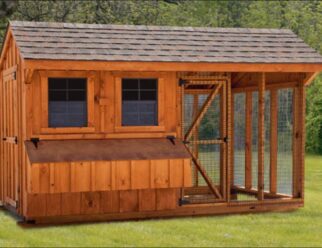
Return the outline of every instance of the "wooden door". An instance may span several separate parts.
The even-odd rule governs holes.
[[[227,80],[198,79],[197,80],[191,79],[185,80],[182,87],[184,99],[183,102],[183,132],[182,136],[185,144],[192,157],[194,172],[193,183],[195,188],[204,189],[208,187],[208,191],[212,194],[217,201],[226,199],[226,180],[228,140],[227,133],[227,95],[228,85]]]
[[[2,192],[2,200],[5,205],[15,209],[17,208],[18,194],[18,159],[19,161],[18,152],[18,105],[18,93],[16,75],[16,71],[8,74],[3,75],[1,85],[1,153],[0,162],[1,170]]]

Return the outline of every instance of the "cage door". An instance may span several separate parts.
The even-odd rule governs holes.
[[[183,131],[182,135],[184,143],[191,155],[193,171],[193,187],[190,189],[186,189],[186,198],[190,193],[195,196],[198,195],[198,202],[206,199],[205,194],[217,201],[225,200],[225,173],[226,169],[225,154],[227,147],[227,136],[226,119],[227,115],[226,110],[226,90],[227,85],[225,80],[198,79],[198,80],[191,79],[185,81],[182,87],[184,101],[183,112]],[[189,198],[190,202],[193,197]]]

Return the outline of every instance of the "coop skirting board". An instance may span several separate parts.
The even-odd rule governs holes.
[[[181,217],[206,216],[228,214],[245,214],[263,212],[277,212],[292,211],[304,206],[303,199],[293,199],[283,202],[279,201],[275,203],[271,201],[266,203],[244,203],[240,202],[236,204],[221,203],[216,205],[212,204],[188,205],[179,207],[175,209],[171,210],[154,211],[136,212],[111,213],[107,214],[70,215],[66,216],[53,216],[26,218],[24,223],[39,224],[62,224],[73,223],[96,222],[114,221],[129,220],[150,219],[172,218]]]

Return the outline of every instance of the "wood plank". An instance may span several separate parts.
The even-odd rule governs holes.
[[[120,212],[134,212],[138,211],[138,207],[139,203],[138,198],[138,190],[123,190],[121,191],[120,192]]]
[[[277,166],[278,136],[278,131],[277,133],[278,125],[278,103],[277,90],[271,90],[270,93],[270,193],[274,193],[273,194],[277,192]]]
[[[298,187],[297,192],[297,197],[299,197],[304,200],[305,178],[305,142],[306,128],[305,124],[306,108],[306,91],[303,85],[299,85],[299,98],[300,104],[297,106],[300,106],[299,113],[299,143],[298,148],[299,146],[299,153],[298,151],[299,159],[298,157],[299,163],[297,183]]]
[[[156,190],[154,189],[145,189],[143,190],[139,190],[139,211],[151,211],[156,210]]]
[[[81,193],[63,193],[61,194],[62,200],[62,215],[73,215],[80,214],[81,212]]]
[[[100,212],[100,193],[98,192],[85,192],[81,193],[81,213],[84,214],[96,214]]]
[[[246,102],[245,131],[245,139],[246,137],[245,144],[245,186],[248,190],[252,188],[252,107],[252,96],[253,96],[252,92],[246,92]]]
[[[42,73],[40,73],[40,83],[41,93],[40,91],[41,102],[40,107],[41,105],[41,127],[43,128],[47,128],[48,126],[48,102],[49,104],[48,97],[48,78],[46,73],[44,72]]]
[[[117,190],[127,190],[131,188],[131,168],[130,161],[116,161],[116,164],[115,169],[116,167],[115,176],[115,180],[116,184],[115,185]]]
[[[131,189],[146,189],[150,188],[150,182],[151,174],[150,165],[150,161],[148,160],[133,160],[129,163],[131,163]]]
[[[44,194],[28,194],[27,201],[27,210],[26,215],[27,217],[40,216],[46,216],[47,202],[45,197],[47,196]]]
[[[227,150],[227,194],[226,192],[227,198],[227,202],[230,202],[231,188],[234,182],[234,129],[234,95],[232,94],[232,90],[231,73],[227,82],[227,138],[228,136]]]
[[[178,204],[178,198],[177,189],[157,189],[156,192],[156,209],[159,210],[168,210],[177,208]]]
[[[45,163],[47,164],[39,164],[39,193],[48,193],[50,190],[50,169],[49,164]]]
[[[227,81],[225,82],[224,82],[221,90],[220,99],[220,132],[222,139],[223,139],[227,138],[227,142],[220,145],[220,190],[223,197],[225,199],[227,198],[227,194],[226,190],[227,184],[226,186],[227,158],[227,149],[229,138],[228,140],[227,125],[227,97],[228,85]]]
[[[179,188],[184,186],[184,168],[185,170],[184,164],[184,160],[180,159],[172,159],[170,160],[169,161],[169,187],[174,188]]]
[[[115,77],[114,82],[115,87],[114,88],[115,91],[114,96],[115,112],[114,110],[115,117],[114,124],[115,124],[114,128],[117,127],[121,127],[122,125],[122,115],[121,117],[122,109],[122,79],[119,77]]]
[[[163,130],[165,130],[165,93],[165,82],[164,78],[158,78],[158,125],[156,126],[161,127],[163,127]]]
[[[94,176],[92,173],[92,185],[93,183],[92,191],[98,191],[111,190],[111,175],[112,177],[111,170],[111,162],[109,161],[96,161],[95,164],[92,164],[92,172],[94,172]]]
[[[164,81],[164,95],[165,100],[163,100],[165,105],[165,109],[163,114],[164,116],[165,121],[164,125],[168,131],[175,132],[176,132],[177,126],[177,118],[178,120],[177,111],[177,84],[176,73],[172,72],[173,73],[168,73],[163,77]]]
[[[91,189],[91,166],[90,162],[72,162],[71,165],[71,192],[83,192],[90,191]]]
[[[185,206],[171,210],[149,211],[141,212],[101,214],[95,215],[88,215],[66,216],[60,218],[54,217],[39,217],[35,218],[36,224],[44,224],[49,223],[53,224],[64,223],[75,223],[99,221],[101,222],[123,220],[133,220],[157,218],[167,218],[177,216],[203,216],[230,214],[256,213],[261,212],[277,211],[281,212],[292,211],[301,207],[303,207],[303,201],[297,200],[280,200],[274,199],[267,204],[245,203],[241,204],[231,203],[232,206],[227,206],[227,204],[221,205],[214,207],[213,204],[204,204],[196,206]]]
[[[69,163],[55,163],[54,166],[54,192],[57,193],[61,193],[70,192],[71,190],[71,164]]]
[[[49,216],[58,216],[62,214],[62,199],[61,194],[46,194],[46,207],[47,205],[46,211],[46,215]]]
[[[116,62],[100,61],[79,61],[59,60],[55,61],[51,60],[37,60],[29,59],[24,61],[27,69],[65,70],[106,70],[107,67],[111,71],[137,71],[141,72],[146,71],[152,72],[169,71],[183,71],[206,72],[212,71],[221,72],[256,72],[260,71],[265,72],[309,72],[322,71],[322,64],[286,63],[258,63],[254,64],[244,63],[211,63],[197,62],[199,63],[191,62],[122,62],[118,61]]]
[[[258,91],[258,200],[264,200],[264,156],[265,148],[264,150],[265,134],[265,124],[264,120],[265,114],[265,81],[266,81],[265,77],[265,73],[261,73],[258,85],[259,90]]]
[[[94,102],[95,80],[95,75],[90,75],[87,80],[87,116],[88,120],[87,126],[90,127],[94,127],[95,125],[94,109],[94,105],[95,101]]]
[[[146,133],[139,131],[141,132],[135,133],[110,133],[106,134],[96,133],[86,133],[81,132],[75,133],[70,133],[65,131],[63,131],[67,133],[61,134],[41,134],[36,136],[40,138],[40,139],[45,140],[57,140],[66,139],[70,140],[81,139],[114,139],[135,138],[164,138],[168,136],[172,136],[176,137],[177,135],[176,133],[170,132],[154,132]],[[32,137],[32,135],[29,136]]]
[[[103,191],[105,192],[101,192],[101,203],[100,205],[102,214],[103,213],[116,213],[120,211],[120,195],[119,191]]]
[[[151,188],[168,188],[169,186],[169,164],[168,160],[151,160],[151,170],[153,174],[153,179],[154,179],[152,183]]]
[[[307,73],[307,75],[305,79],[303,81],[305,86],[307,86],[311,84],[315,78],[319,75],[320,71],[317,71],[313,73]]]
[[[42,128],[40,129],[42,134],[70,134],[87,133],[93,133],[95,132],[95,128],[93,127],[55,127],[51,127],[49,128]]]
[[[183,161],[184,173],[183,171],[184,175],[184,187],[191,187],[192,185],[192,172],[191,159],[184,159]]]

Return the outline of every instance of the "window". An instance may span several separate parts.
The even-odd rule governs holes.
[[[158,126],[157,109],[157,86],[158,82],[157,79],[122,79],[122,126]]]
[[[49,118],[48,123],[49,127],[87,127],[87,78],[48,78],[48,89],[49,93],[48,116]]]

